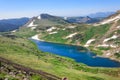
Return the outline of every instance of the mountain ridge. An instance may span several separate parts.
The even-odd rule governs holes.
[[[25,24],[29,21],[29,18],[23,17],[24,18],[20,18],[10,19],[4,19],[0,20],[0,32],[11,31],[17,29]]]
[[[0,20],[0,32],[11,31],[17,29],[22,26],[26,26],[31,22],[32,22],[33,19],[34,19],[41,20],[42,18],[42,20],[40,24],[39,23],[39,21],[35,22],[36,23],[40,25],[43,26],[45,25],[46,26],[52,25],[50,26],[60,24],[61,26],[61,24],[76,23],[93,23],[101,21],[103,18],[99,17],[100,18],[92,18],[88,16],[85,16],[81,17],[83,16],[79,17],[66,17],[66,18],[58,16],[51,15],[46,13],[43,13],[38,16],[32,18],[32,19],[30,18],[25,17],[21,18],[6,19],[4,19]],[[44,24],[44,25],[41,24],[45,23]],[[50,25],[47,25],[48,24]],[[9,25],[11,26],[8,26]]]

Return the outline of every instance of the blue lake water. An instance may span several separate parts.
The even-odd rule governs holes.
[[[84,51],[81,52],[79,49],[82,47],[78,46],[80,47],[76,46],[61,44],[53,43],[49,42],[45,42],[36,40],[33,40],[37,45],[40,50],[44,52],[50,52],[50,53],[62,56],[68,57],[73,59],[77,62],[83,63],[89,66],[98,67],[120,67],[120,62],[114,61],[115,60],[111,60],[107,58],[105,58],[99,57],[92,53],[92,52],[86,51],[82,52]]]

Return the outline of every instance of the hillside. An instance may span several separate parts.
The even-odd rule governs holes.
[[[85,65],[81,63],[76,63],[74,60],[67,58],[52,54],[39,51],[34,43],[26,38],[25,37],[25,36],[21,38],[16,38],[0,36],[0,46],[3,46],[1,47],[0,48],[0,57],[5,58],[15,63],[17,63],[21,65],[29,67],[33,69],[42,70],[48,73],[56,75],[61,78],[66,77],[70,80],[75,80],[79,79],[85,80],[92,79],[99,80],[97,79],[110,80],[119,80],[119,68],[108,68],[90,67]],[[7,75],[11,76],[11,74],[5,73],[3,72],[0,74],[2,78],[6,78],[3,76]],[[38,77],[33,76],[34,79],[33,80]],[[19,80],[21,80],[13,76],[11,77],[16,78]],[[9,64],[8,66],[10,66]]]

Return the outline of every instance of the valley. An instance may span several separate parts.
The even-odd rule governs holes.
[[[119,42],[120,38],[120,27],[119,29],[120,24],[120,20],[119,11],[113,15],[99,22],[95,23],[70,23],[61,17],[44,14],[34,17],[30,20],[25,25],[14,31],[4,32],[0,32],[0,57],[4,58],[18,64],[37,70],[41,70],[48,73],[55,75],[61,78],[67,77],[70,80],[119,80],[120,76],[120,69],[118,64],[118,68],[116,67],[112,68],[112,67],[108,65],[108,67],[101,66],[93,67],[80,62],[79,63],[69,57],[60,56],[55,54],[52,54],[52,52],[49,52],[40,50],[34,42],[30,40],[31,37],[38,40],[52,43],[63,44],[80,47],[81,45],[84,49],[86,47],[89,51],[99,56],[106,57],[115,60],[119,62],[120,60],[120,46]],[[0,79],[7,77],[4,75],[9,75],[8,73],[4,73],[4,70],[0,75]],[[40,80],[38,79],[31,79],[34,80]],[[20,78],[17,78],[17,80],[20,80]],[[78,53],[81,54],[86,54],[84,53]],[[44,80],[44,78],[40,79]],[[67,49],[68,48],[64,49],[67,50]],[[50,47],[49,45],[48,48]],[[72,49],[74,48],[73,46]]]

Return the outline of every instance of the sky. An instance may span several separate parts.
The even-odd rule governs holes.
[[[120,9],[120,0],[0,0],[0,19],[14,18],[25,17],[31,17],[36,16],[42,13],[46,13],[58,16],[81,16],[93,13],[100,12],[106,12],[115,11]]]

